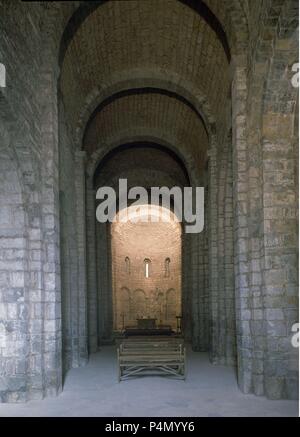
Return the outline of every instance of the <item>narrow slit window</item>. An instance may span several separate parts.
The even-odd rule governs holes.
[[[130,259],[131,258],[127,257],[125,259],[125,266],[126,272],[129,276],[130,274],[131,267],[130,264]]]
[[[150,276],[150,267],[151,261],[149,259],[145,259],[144,262],[144,274],[145,278],[149,278]]]
[[[165,277],[168,277],[166,278],[170,277],[170,258],[166,258],[165,261]]]

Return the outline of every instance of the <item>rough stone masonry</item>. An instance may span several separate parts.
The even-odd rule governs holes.
[[[175,250],[171,245],[159,262],[160,269],[166,258],[181,257],[180,291],[184,335],[195,351],[208,351],[212,364],[236,366],[238,383],[242,392],[275,399],[298,399],[298,349],[292,346],[293,326],[299,321],[298,312],[298,90],[293,79],[298,58],[298,0],[168,0],[84,2],[28,2],[1,0],[0,5],[0,63],[5,66],[6,86],[0,88],[0,402],[18,402],[58,395],[62,389],[63,376],[72,368],[85,365],[90,354],[96,352],[101,344],[113,341],[116,332],[113,320],[113,283],[112,228],[96,222],[96,191],[101,185],[116,187],[120,178],[127,178],[129,186],[176,186],[205,187],[205,230],[194,235],[183,234]]]

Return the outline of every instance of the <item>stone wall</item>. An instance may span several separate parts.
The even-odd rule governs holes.
[[[111,246],[111,241],[110,224],[102,224],[97,222],[96,227],[97,255],[97,279],[98,313],[97,317],[98,321],[98,346],[106,342],[113,342],[113,308],[112,277],[112,269]]]
[[[45,33],[51,20],[51,14],[47,17],[49,21],[41,19],[42,11],[40,5],[26,5],[21,3],[1,2],[1,61],[5,64],[7,73],[7,88],[0,90],[5,100],[5,116],[0,122],[1,136],[4,135],[6,141],[1,141],[1,163],[7,162],[9,188],[1,183],[2,199],[6,208],[1,209],[1,246],[4,250],[1,267],[2,280],[0,304],[1,308],[1,370],[0,399],[5,402],[22,401],[58,393],[61,388],[61,374],[60,351],[61,343],[60,320],[59,247],[58,199],[57,118],[56,85],[57,73],[52,40],[45,41]],[[32,38],[23,38],[30,34]],[[7,154],[8,147],[10,159]]]
[[[235,227],[237,231],[235,241],[236,290],[239,375],[239,383],[243,391],[275,398],[297,398],[296,368],[297,352],[291,345],[291,327],[297,318],[298,294],[296,283],[297,234],[296,227],[296,199],[293,149],[295,109],[297,92],[291,85],[291,67],[297,56],[293,40],[296,36],[293,27],[296,23],[297,5],[292,2],[278,2],[276,9],[268,8],[267,1],[258,18],[260,36],[250,58],[251,70],[247,69],[247,60],[242,57],[236,59],[237,66],[233,84],[234,170]]]
[[[195,350],[209,351],[212,363],[237,365],[238,380],[241,391],[274,398],[297,398],[298,382],[298,350],[291,346],[291,327],[298,319],[298,167],[297,90],[291,85],[292,67],[298,56],[298,3],[294,0],[206,1],[224,31],[223,41],[201,14],[181,2],[172,2],[172,16],[169,11],[170,2],[108,2],[82,20],[68,20],[85,6],[78,2],[28,3],[0,1],[0,62],[6,66],[7,88],[0,88],[0,202],[0,402],[25,401],[59,393],[62,387],[62,356],[65,369],[86,363],[88,353],[96,351],[104,338],[109,338],[112,326],[110,233],[95,222],[95,169],[107,153],[127,142],[152,141],[176,154],[183,164],[192,185],[206,185],[206,227],[201,235],[183,235],[182,260],[182,306],[185,317],[184,333]],[[169,168],[151,166],[138,170],[139,163],[133,159],[129,168],[111,175],[112,185],[127,169],[133,172],[133,185],[145,176],[151,186],[157,180],[170,184],[184,181],[173,161]],[[92,152],[86,156],[82,149]]]
[[[78,367],[87,361],[86,293],[85,248],[86,244],[85,239],[85,214],[84,210],[85,204],[85,186],[84,169],[85,159],[84,152],[74,152],[74,146],[65,122],[63,104],[60,100],[59,123],[59,162],[60,178],[59,182],[60,194],[60,238],[61,272],[62,316],[62,354],[65,373],[70,367]]]

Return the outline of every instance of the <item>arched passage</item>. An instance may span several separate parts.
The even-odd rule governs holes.
[[[162,168],[149,171],[139,164],[138,152],[123,154],[119,172],[113,172],[110,166],[98,167],[99,162],[110,151],[126,142],[151,141],[166,145],[181,156],[194,184],[203,184],[206,189],[206,227],[203,235],[184,237],[183,260],[192,260],[193,268],[183,272],[183,288],[190,291],[184,294],[183,306],[190,309],[190,318],[186,320],[185,330],[195,350],[208,350],[213,363],[236,365],[238,356],[239,386],[245,391],[268,392],[262,381],[259,352],[253,351],[247,327],[251,330],[251,339],[259,340],[259,311],[252,314],[255,320],[249,322],[243,294],[250,283],[249,293],[258,293],[258,275],[245,272],[246,264],[255,263],[256,251],[256,194],[250,187],[248,199],[244,199],[246,180],[250,181],[256,177],[251,168],[255,148],[245,151],[245,138],[241,126],[245,111],[244,101],[248,83],[243,82],[243,76],[251,56],[251,50],[243,57],[240,50],[247,50],[247,39],[252,23],[264,9],[264,5],[257,11],[248,3],[241,7],[240,2],[229,2],[233,13],[228,15],[212,0],[197,5],[193,2],[174,2],[174,24],[169,23],[162,5],[157,3],[157,13],[141,4],[110,2],[94,5],[90,9],[83,5],[79,8],[67,27],[63,40],[60,61],[61,68],[60,87],[65,119],[70,128],[70,142],[85,152],[80,156],[81,176],[86,165],[88,175],[86,198],[80,193],[87,212],[82,207],[80,214],[84,216],[82,232],[87,231],[85,251],[88,267],[85,285],[88,314],[86,328],[90,352],[95,351],[100,343],[111,336],[113,321],[112,303],[106,290],[111,287],[112,277],[109,266],[109,234],[100,229],[93,217],[95,208],[94,200],[97,187],[108,182],[115,188],[119,178],[131,173],[131,185],[139,183],[147,173],[147,187],[157,179],[172,185],[177,179],[177,175]],[[182,13],[195,32],[189,36],[177,20]],[[82,42],[87,34],[92,35],[90,40],[102,42],[96,47]],[[123,32],[126,27],[129,40],[124,48]],[[248,201],[251,219],[243,216]],[[284,2],[280,3],[275,13],[278,18]],[[138,10],[142,19],[135,24],[135,15]],[[167,30],[168,37],[165,41],[162,36],[161,29]],[[257,156],[261,156],[261,144],[257,141]],[[136,33],[146,42],[144,46],[139,44]],[[246,255],[249,241],[251,255]],[[97,244],[92,240],[98,231]],[[124,28],[120,24],[120,14],[123,20]],[[182,44],[171,44],[180,39]],[[230,51],[234,56],[231,66]],[[187,46],[194,47],[192,54]],[[246,244],[246,234],[251,237]],[[232,76],[234,81],[230,94]],[[252,382],[251,371],[255,374]],[[180,58],[181,64],[175,61]],[[95,294],[98,285],[100,290]]]
[[[137,290],[142,290],[145,294],[145,287],[139,285],[139,279],[148,285],[148,297],[156,309],[152,310],[160,321],[166,310],[166,302],[163,302],[159,285],[155,286],[151,283],[161,276],[167,283],[173,276],[165,277],[165,259],[171,256],[170,253],[165,253],[159,263],[153,263],[153,257],[147,254],[146,247],[150,245],[153,233],[162,232],[154,226],[144,247],[145,251],[141,257],[138,269],[136,259],[137,254],[133,250],[136,240],[135,238],[131,239],[127,250],[131,247],[133,253],[126,253],[126,248],[122,254],[118,253],[118,262],[115,261],[116,251],[111,251],[115,246],[113,236],[119,234],[113,231],[117,226],[113,223],[109,226],[105,224],[95,223],[96,231],[96,263],[98,275],[94,280],[98,281],[98,310],[93,311],[93,317],[102,319],[101,328],[97,333],[93,330],[93,345],[103,342],[112,341],[113,333],[116,327],[116,304],[115,292],[124,288],[128,289],[131,297],[130,301],[134,302],[133,293]],[[128,189],[139,186],[149,190],[149,201],[151,197],[150,190],[152,186],[163,186],[171,188],[175,185],[182,187],[190,185],[189,175],[184,165],[178,156],[173,152],[164,147],[147,142],[138,142],[124,145],[113,150],[98,164],[93,180],[94,193],[99,187],[108,186],[113,187],[118,194],[119,178],[126,178],[128,185]],[[182,277],[181,272],[182,268],[189,268],[187,264],[183,265],[181,253],[183,244],[187,244],[187,240],[180,236],[180,268],[177,268],[178,273],[176,281],[180,283],[180,287],[173,287],[182,290]],[[115,285],[115,272],[116,266],[120,266],[121,271],[130,284],[123,284]],[[100,268],[103,264],[103,257],[109,273],[104,282]],[[123,323],[121,313],[117,309],[119,328]],[[166,291],[172,287],[172,283],[169,287],[164,283],[164,300],[166,300]],[[125,267],[130,259],[130,275]],[[170,325],[175,329],[176,323],[176,316]],[[162,306],[160,318],[158,318],[158,306]],[[135,319],[131,318],[127,323],[133,324]],[[168,171],[171,165],[173,169],[171,176]],[[189,310],[184,305],[180,312]],[[145,313],[138,315],[146,317],[150,315]],[[155,255],[154,242],[151,250]],[[173,199],[171,198],[170,207],[173,208]],[[158,242],[157,234],[153,241]],[[173,235],[177,242],[176,231]],[[153,285],[149,290],[149,282]],[[191,336],[191,332],[187,332],[187,336]],[[135,228],[130,228],[133,234]],[[146,272],[150,278],[145,278]],[[169,246],[172,239],[170,235]]]
[[[173,213],[163,215],[164,208],[159,206],[141,205],[138,210],[133,206],[119,212],[116,217],[116,222],[111,224],[112,264],[112,284],[114,315],[113,327],[115,331],[122,332],[125,328],[136,327],[138,319],[155,319],[155,326],[160,327],[170,326],[174,331],[176,327],[176,316],[181,316],[181,268],[182,264],[181,255],[181,224],[176,221]],[[165,277],[165,260],[168,256],[172,257],[172,270],[170,276]],[[124,260],[127,256],[131,261],[130,275],[124,268]],[[127,221],[120,220],[127,213]],[[122,297],[125,289],[127,295]]]
[[[74,127],[72,134],[76,147],[80,146],[84,152],[88,171],[86,198],[86,211],[84,224],[87,234],[86,256],[87,262],[86,292],[87,318],[86,332],[89,339],[89,352],[96,351],[100,343],[111,338],[114,322],[113,303],[108,290],[112,288],[112,274],[110,264],[109,232],[95,222],[95,193],[99,186],[107,184],[117,189],[118,179],[130,175],[130,186],[142,184],[148,187],[154,184],[171,186],[183,180],[172,163],[172,172],[166,169],[164,158],[153,153],[141,158],[137,149],[123,150],[116,161],[106,162],[104,157],[124,142],[154,139],[160,144],[166,144],[182,158],[193,185],[202,184],[206,189],[206,228],[202,235],[183,237],[183,265],[192,260],[192,269],[183,269],[184,308],[188,308],[189,316],[185,320],[185,331],[195,350],[209,350],[213,363],[236,364],[236,335],[233,264],[233,224],[231,207],[233,194],[230,138],[231,119],[229,49],[227,38],[222,38],[219,20],[211,18],[216,6],[199,14],[194,5],[183,2],[173,3],[174,11],[185,14],[186,21],[195,23],[195,32],[191,37],[182,28],[179,33],[182,41],[188,40],[195,50],[180,67],[174,59],[183,58],[183,47],[169,43],[178,39],[177,18],[171,26],[161,9],[159,15],[139,3],[136,10],[145,8],[146,16],[136,25],[142,38],[144,18],[149,26],[144,40],[153,45],[149,48],[141,47],[132,33],[133,4],[104,2],[102,6],[88,11],[81,16],[82,21],[76,21],[71,38],[65,46],[61,67],[60,85],[67,125]],[[80,46],[88,32],[95,39],[105,37],[94,53],[94,46]],[[129,36],[125,50],[119,24],[119,6]],[[109,53],[102,52],[106,42],[105,35],[112,35]],[[160,28],[168,28],[168,42],[161,40]],[[81,83],[81,89],[76,89],[77,106],[73,105],[75,83]],[[75,52],[81,67],[74,69]],[[208,57],[206,47],[212,47]],[[90,64],[83,61],[87,57],[91,60]],[[115,18],[108,20],[112,11]]]

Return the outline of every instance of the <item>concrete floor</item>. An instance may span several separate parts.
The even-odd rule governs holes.
[[[218,417],[225,416],[236,417],[243,416],[247,417],[264,416],[294,417],[298,415],[298,403],[294,401],[271,401],[263,398],[242,394],[238,389],[234,370],[226,367],[212,366],[209,362],[207,354],[188,352],[188,359],[187,381],[173,380],[163,377],[143,377],[117,383],[116,347],[103,347],[102,351],[92,356],[88,365],[83,368],[73,369],[67,374],[63,393],[56,398],[49,398],[42,401],[33,401],[23,404],[0,404],[0,417],[12,416],[16,417],[23,416],[29,417],[62,416],[82,417],[87,416],[133,417],[137,416],[158,417],[182,416],[201,417]]]

